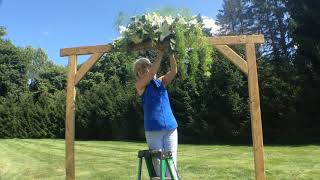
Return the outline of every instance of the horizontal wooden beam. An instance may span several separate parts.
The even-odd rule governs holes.
[[[248,43],[253,44],[260,44],[264,43],[264,36],[262,35],[244,35],[240,36],[227,36],[211,37],[207,37],[206,40],[213,45],[227,45],[246,44]],[[64,48],[60,50],[60,55],[61,57],[73,55],[84,55],[98,53],[104,53],[108,52],[112,50],[112,44],[105,44],[107,45],[86,46],[70,48]],[[165,42],[158,44],[144,43],[140,43],[132,46],[129,50],[136,51],[148,49],[155,49],[164,50],[169,46],[169,42]]]
[[[80,47],[68,48],[64,48],[60,50],[60,55],[61,57],[73,55],[84,55],[98,53],[105,53],[110,51],[113,49],[111,44],[107,44],[107,45],[86,46]],[[145,43],[141,43],[133,45],[129,48],[129,51],[139,51],[148,49],[152,49],[165,50],[169,45],[169,43],[165,42],[159,44]]]
[[[90,46],[86,46],[70,48],[64,48],[60,50],[60,57],[68,56],[73,55],[84,55],[98,53],[104,53],[110,51],[112,49],[112,45],[110,44],[106,44],[108,45],[102,45]]]
[[[239,36],[226,36],[208,37],[206,38],[208,42],[214,45],[231,45],[242,44],[251,43],[256,44],[260,44],[264,43],[264,36],[262,35],[243,35]]]
[[[164,51],[168,46],[169,48],[169,43],[167,42],[163,42],[159,44],[144,43],[140,43],[132,46],[129,50],[136,51],[151,49],[156,49],[162,51]]]

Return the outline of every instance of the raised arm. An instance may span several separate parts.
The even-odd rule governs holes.
[[[166,86],[172,81],[172,79],[176,76],[177,72],[177,65],[176,60],[174,55],[173,53],[170,57],[170,70],[164,75],[159,78],[160,80],[161,78],[161,80],[165,87]]]
[[[149,70],[149,72],[152,77],[149,81],[152,79],[159,69],[160,67],[161,61],[163,57],[164,52],[163,51],[159,51],[157,56],[153,64],[152,65],[152,66]]]
[[[158,55],[152,65],[149,69],[149,70],[146,75],[138,79],[135,85],[138,93],[141,96],[144,91],[145,87],[147,86],[151,79],[153,79],[155,75],[159,69],[164,52],[159,50]]]

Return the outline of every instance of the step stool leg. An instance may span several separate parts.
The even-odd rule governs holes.
[[[176,170],[176,168],[174,164],[174,162],[172,158],[168,158],[167,160],[166,158],[166,163],[168,167],[172,180],[179,180],[178,174]]]
[[[166,170],[166,166],[165,159],[161,159],[160,162],[160,178],[161,180],[165,180],[165,176],[166,172],[165,174]]]
[[[146,158],[148,157],[145,157],[145,160],[149,176],[150,177],[156,177],[157,176],[156,173],[152,160],[152,158],[150,157]]]
[[[139,158],[139,162],[138,173],[138,180],[141,180],[142,168],[142,158],[143,157]]]

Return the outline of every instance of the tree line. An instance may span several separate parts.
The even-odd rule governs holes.
[[[267,40],[263,46],[257,46],[257,58],[262,118],[264,137],[265,143],[315,143],[320,141],[320,113],[318,109],[320,105],[320,30],[320,6],[317,1],[309,0],[288,1],[284,0],[223,0],[223,7],[217,16],[217,21],[221,28],[218,35],[263,34]],[[248,100],[247,78],[232,64],[213,48],[202,44],[199,40],[200,36],[210,36],[209,32],[202,32],[196,31],[186,35],[182,27],[177,33],[178,76],[168,87],[171,104],[179,125],[179,138],[182,142],[211,143],[249,143],[251,139],[251,126]],[[5,38],[6,28],[0,27],[0,138],[64,138],[65,106],[67,74],[67,68],[52,63],[43,49],[36,49],[30,46],[22,48],[15,45],[9,40]],[[77,139],[125,139],[140,140],[144,138],[143,121],[143,113],[140,100],[135,91],[134,84],[135,80],[132,69],[133,62],[139,56],[146,56],[152,59],[154,51],[133,53],[129,52],[114,52],[104,55],[77,85],[75,131]],[[160,74],[165,72],[168,67],[168,54],[163,59]],[[244,56],[244,48],[240,46],[233,46],[236,52]],[[187,47],[193,47],[186,52]]]

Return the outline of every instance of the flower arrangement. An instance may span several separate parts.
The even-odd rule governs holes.
[[[123,48],[127,49],[129,45],[138,44],[144,42],[149,42],[153,44],[162,43],[160,42],[168,41],[170,44],[171,50],[175,50],[175,36],[176,30],[178,26],[183,26],[187,31],[190,30],[197,29],[201,30],[203,26],[196,16],[188,19],[184,17],[180,16],[172,17],[171,15],[167,16],[162,16],[156,13],[149,13],[139,16],[135,16],[131,18],[127,26],[128,27],[123,26],[119,26],[120,36],[112,42],[115,49],[123,49]]]
[[[120,36],[112,42],[114,50],[128,51],[136,45],[138,46],[144,43],[149,44],[150,42],[152,46],[166,44],[160,48],[166,48],[176,53],[179,66],[178,66],[182,80],[188,76],[195,85],[195,78],[197,73],[202,72],[207,77],[211,76],[210,67],[211,69],[213,51],[212,46],[207,44],[203,37],[207,29],[204,27],[203,20],[200,15],[191,17],[177,15],[176,17],[168,16],[162,16],[157,13],[148,13],[140,16],[135,16],[130,19],[127,26],[119,26]],[[167,46],[170,45],[170,48]]]

